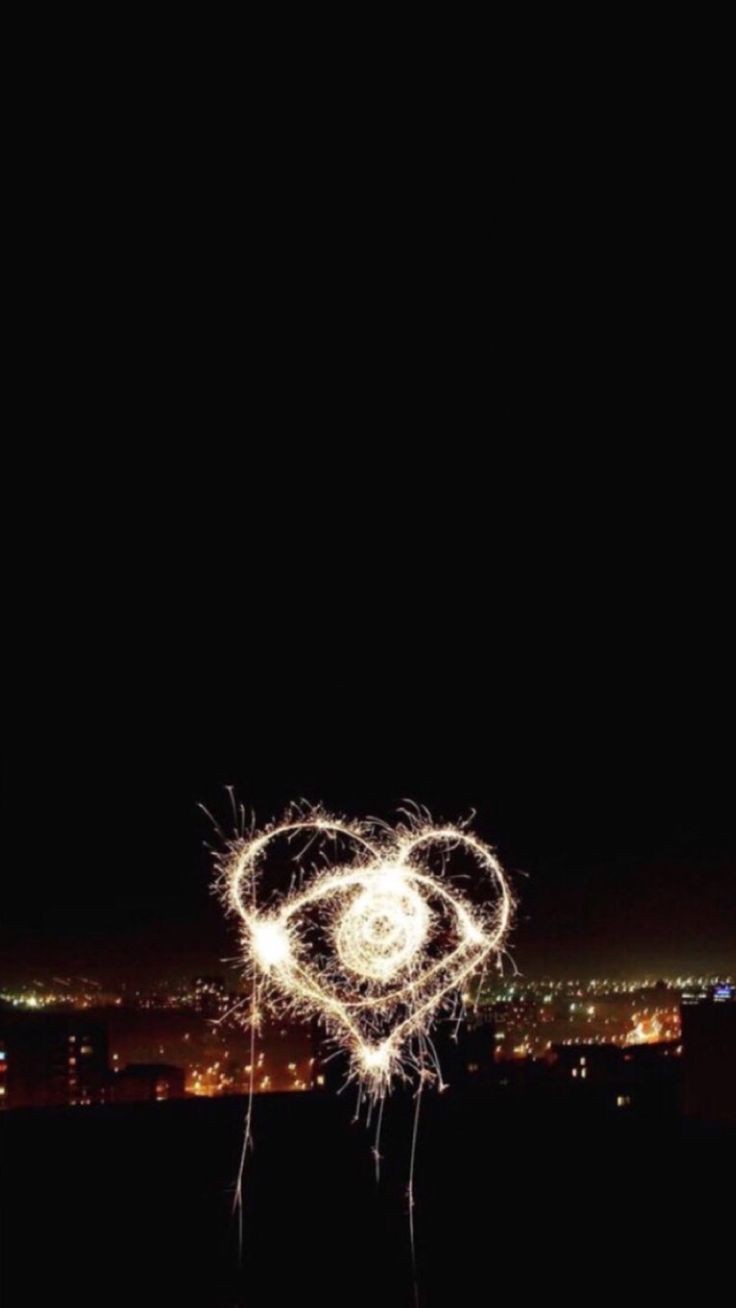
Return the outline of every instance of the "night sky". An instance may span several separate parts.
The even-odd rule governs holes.
[[[519,901],[508,953],[523,977],[649,979],[736,972],[736,702],[732,213],[726,164],[730,43],[658,15],[656,41],[637,16],[580,49],[579,19],[567,61],[547,39],[492,44],[492,78],[473,79],[473,60],[404,58],[406,91],[356,76],[357,60],[330,58],[337,75],[318,76],[300,41],[261,42],[237,79],[200,31],[191,57],[179,21],[161,44],[119,31],[91,60],[40,42],[10,113],[8,410],[2,460],[0,992],[61,977],[147,990],[219,974],[238,988],[238,927],[214,895],[212,815],[230,830],[229,791],[263,823],[300,797],[339,813],[390,819],[407,799],[450,823],[466,818],[497,852]],[[89,1094],[71,1069],[63,1097],[103,1100],[82,1109],[15,1107],[15,1087],[67,1019],[8,1020],[10,1093],[0,1192],[19,1303],[56,1301],[62,1267],[77,1304],[111,1298],[203,1308],[288,1302],[407,1304],[429,1304],[483,1303],[496,1293],[548,1298],[551,1283],[608,1285],[617,1301],[717,1297],[732,1241],[723,1181],[734,1177],[726,1115],[728,1004],[690,1010],[682,1043],[618,1056],[610,1047],[566,1077],[567,1059],[517,1059],[493,1072],[489,1032],[448,1058],[450,1094],[416,1093],[408,1081],[363,1131],[352,1094],[258,1094],[249,1152],[241,1095],[192,1096],[171,1104],[126,1102],[137,1078],[105,1078]],[[115,1065],[174,1054],[140,1023]],[[244,1257],[237,1257],[236,1173],[243,1158]],[[237,1090],[239,1050],[216,1058],[222,1085]],[[109,1023],[89,1028],[102,1074]],[[197,1071],[211,1045],[192,1030]]]
[[[734,971],[734,843],[719,720],[703,698],[695,714],[670,666],[644,654],[641,637],[617,640],[613,628],[576,630],[577,657],[573,659],[563,614],[542,613],[520,647],[511,640],[513,623],[498,614],[492,584],[464,595],[448,584],[422,596],[415,581],[400,583],[394,605],[356,591],[349,615],[318,595],[322,581],[312,575],[311,621],[290,602],[271,626],[258,618],[256,599],[243,599],[240,619],[221,611],[198,586],[177,615],[184,625],[130,625],[130,609],[104,615],[97,645],[82,659],[77,644],[65,651],[50,685],[37,685],[9,771],[6,841],[13,849],[3,892],[3,980],[26,980],[58,973],[143,983],[223,970],[218,961],[235,953],[235,934],[210,892],[211,858],[205,846],[218,838],[198,806],[201,802],[229,829],[228,784],[262,821],[280,813],[289,800],[302,796],[346,813],[390,816],[405,797],[427,804],[436,818],[457,819],[474,807],[478,832],[496,846],[521,899],[511,954],[526,975],[675,974],[686,969]],[[203,626],[210,634],[210,649],[186,636]]]
[[[437,342],[428,330],[397,363],[401,328],[358,361],[348,341],[329,359],[294,355],[283,374],[267,341],[253,346],[248,376],[265,367],[252,398],[235,387],[225,331],[164,352],[154,395],[172,399],[161,442],[140,419],[141,387],[128,391],[101,358],[97,399],[114,395],[103,448],[65,447],[15,484],[33,506],[12,549],[15,562],[6,720],[2,980],[71,973],[127,982],[187,977],[235,954],[235,934],[210,892],[212,831],[198,803],[228,824],[227,786],[264,821],[299,796],[348,813],[389,817],[406,797],[450,821],[477,809],[476,826],[513,875],[521,906],[510,949],[523,973],[649,975],[694,969],[734,971],[733,699],[728,483],[699,432],[711,425],[704,355],[657,345],[644,368],[631,366],[632,336],[587,339],[585,330],[521,328],[519,315],[496,325],[495,345],[471,333]]]

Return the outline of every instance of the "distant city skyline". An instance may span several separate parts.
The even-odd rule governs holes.
[[[248,998],[228,989],[224,978],[200,975],[181,986],[104,990],[90,978],[53,978],[47,986],[0,988],[0,1108],[85,1105],[194,1097],[211,1098],[256,1093],[317,1091],[342,1084],[348,1068],[319,1022],[305,1022],[265,1009],[253,1039],[248,1028]],[[625,1073],[625,1064],[649,1048],[656,1060],[679,1060],[684,1053],[683,1032],[692,1009],[729,1009],[732,1027],[736,990],[733,978],[687,977],[666,982],[650,977],[632,983],[609,979],[534,980],[513,976],[503,979],[488,977],[479,989],[465,992],[465,1019],[460,1030],[448,1010],[438,1014],[432,1028],[433,1045],[454,1084],[469,1078],[477,1085],[504,1084],[531,1063],[539,1074],[596,1080],[597,1071]]]

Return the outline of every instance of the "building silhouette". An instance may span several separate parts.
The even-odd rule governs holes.
[[[0,1015],[0,1054],[2,1105],[8,1108],[98,1104],[106,1101],[109,1082],[107,1027],[96,1021],[90,1021],[83,1011],[53,1014],[4,1010]]]

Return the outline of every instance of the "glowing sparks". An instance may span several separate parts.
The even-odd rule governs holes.
[[[390,1042],[385,1042],[384,1044],[372,1047],[365,1044],[359,1047],[358,1056],[362,1073],[372,1086],[386,1085],[390,1079],[393,1063],[395,1059]]]
[[[349,907],[340,917],[335,934],[336,948],[345,968],[360,976],[386,982],[410,966],[426,938],[429,927],[429,913],[424,899],[406,881],[401,871],[391,868],[376,872],[370,885],[355,897]]]
[[[281,921],[265,919],[253,919],[250,925],[251,942],[254,955],[260,967],[267,971],[278,966],[284,967],[288,965],[291,955],[291,949],[288,931]]]
[[[423,1078],[436,1062],[428,1032],[441,1010],[450,1010],[472,975],[500,953],[509,925],[513,903],[506,878],[492,850],[465,828],[433,825],[425,813],[412,812],[394,829],[378,822],[360,823],[337,819],[320,811],[297,814],[231,844],[223,864],[222,884],[227,904],[242,917],[244,955],[261,1003],[320,1020],[337,1047],[349,1053],[351,1071],[373,1096],[382,1096],[393,1078],[413,1068]],[[288,855],[299,880],[290,893],[267,896],[262,908],[258,906],[266,855],[301,837],[325,859],[329,851],[334,862],[304,875],[303,857]],[[462,890],[454,864],[464,867]]]

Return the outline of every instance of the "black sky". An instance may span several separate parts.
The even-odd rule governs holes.
[[[383,594],[369,586],[381,518],[351,556],[351,577],[336,573],[350,547],[342,530],[301,588],[294,578],[304,563],[289,551],[282,604],[265,607],[246,585],[229,600],[188,578],[173,596],[123,556],[115,583],[103,597],[93,583],[64,592],[62,625],[51,622],[56,648],[44,653],[30,687],[26,676],[8,772],[6,842],[12,851],[3,892],[3,975],[10,980],[61,972],[142,981],[222,970],[218,961],[235,953],[234,933],[210,893],[211,861],[205,842],[217,842],[200,802],[229,826],[228,786],[265,821],[300,796],[349,813],[390,816],[405,797],[427,804],[436,816],[453,819],[477,809],[476,825],[514,875],[521,906],[511,953],[526,974],[634,974],[734,968],[734,857],[726,702],[722,681],[709,681],[682,626],[664,624],[659,607],[646,627],[597,576],[595,613],[589,590],[563,598],[520,581],[518,594],[500,601],[493,578],[497,563],[486,520],[474,524],[470,573],[417,553],[417,572],[404,571]]]
[[[455,276],[434,284],[415,250],[400,282],[387,280],[375,258],[359,270],[344,303],[289,249],[243,322],[208,285],[185,284],[168,258],[153,280],[110,267],[108,292],[122,308],[114,337],[87,332],[84,363],[58,348],[51,413],[73,414],[76,436],[43,449],[26,441],[9,469],[6,725],[2,977],[63,971],[132,979],[188,974],[234,953],[234,936],[210,893],[209,829],[198,803],[228,821],[227,785],[265,821],[296,797],[387,818],[406,797],[451,820],[476,808],[478,828],[515,875],[521,904],[512,953],[526,973],[734,969],[732,506],[720,434],[731,410],[718,383],[722,346],[691,285],[676,295],[663,260],[647,280],[618,253],[616,274],[568,235],[565,247],[509,256],[502,296],[478,300],[489,275],[460,254]],[[213,249],[213,281],[235,276]]]

